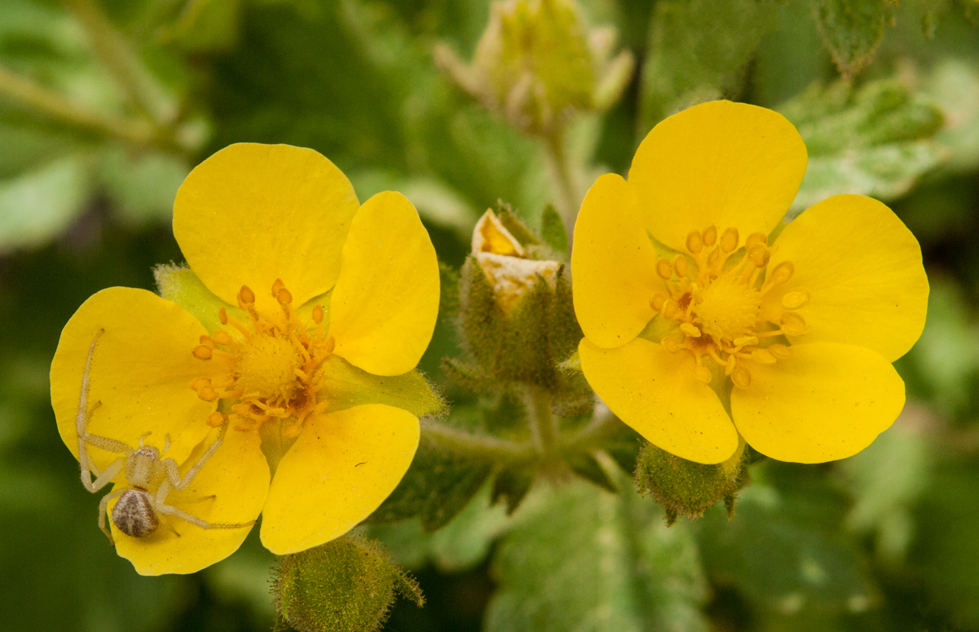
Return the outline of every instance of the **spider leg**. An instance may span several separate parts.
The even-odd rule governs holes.
[[[173,488],[179,491],[186,489],[206,463],[220,446],[227,430],[226,424],[221,427],[219,435],[212,445],[208,449],[188,471],[182,479],[179,476],[179,471],[175,461],[172,459],[165,459],[162,461],[166,468],[168,478]]]
[[[126,460],[124,457],[120,457],[111,463],[104,471],[100,473],[94,481],[88,480],[83,476],[83,483],[88,490],[94,493],[101,489],[111,481],[123,468]]]
[[[111,492],[102,498],[99,508],[99,519],[98,521],[99,527],[109,539],[110,545],[115,546],[115,543],[110,530],[107,526],[106,521],[108,506],[109,501],[122,495],[127,490],[123,489],[118,489]]]
[[[158,504],[153,508],[161,514],[171,515],[203,529],[229,529],[249,527],[257,522],[257,520],[241,523],[213,523],[207,522],[172,506],[163,504]]]

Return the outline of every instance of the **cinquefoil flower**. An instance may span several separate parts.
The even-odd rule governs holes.
[[[599,178],[586,196],[577,220],[572,265],[574,307],[585,337],[579,345],[581,367],[589,383],[615,414],[655,445],[685,459],[703,463],[720,463],[735,454],[740,436],[759,452],[784,461],[820,462],[843,458],[859,452],[894,421],[904,405],[904,383],[890,364],[909,350],[921,333],[925,320],[928,285],[917,240],[887,206],[868,197],[841,194],[814,205],[778,232],[805,173],[808,153],[796,129],[778,113],[751,105],[720,101],[698,105],[662,121],[650,132],[636,152],[627,181],[613,173]]]
[[[279,555],[307,549],[340,536],[370,514],[396,487],[413,458],[419,438],[419,397],[437,405],[437,399],[414,369],[431,338],[438,310],[439,278],[435,251],[414,207],[400,193],[381,192],[360,206],[350,182],[334,164],[313,150],[281,145],[237,144],[220,151],[194,169],[179,189],[174,208],[174,233],[191,269],[165,268],[157,272],[164,298],[143,290],[116,287],[99,292],[82,305],[64,329],[51,371],[52,397],[61,436],[74,453],[77,447],[74,419],[86,353],[96,330],[105,329],[93,363],[90,401],[100,401],[88,431],[134,444],[146,431],[161,444],[165,433],[174,440],[168,455],[182,463],[213,427],[229,423],[226,440],[195,481],[193,504],[174,504],[207,521],[221,522],[249,521],[262,511],[261,539],[266,548]],[[169,528],[139,539],[116,533],[118,551],[144,573],[192,572],[235,551],[249,530],[207,530],[185,525],[178,539]],[[102,469],[116,456],[93,448],[91,458]]]

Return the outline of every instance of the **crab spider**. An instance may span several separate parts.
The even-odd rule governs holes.
[[[121,472],[125,472],[127,487],[114,490],[102,498],[99,508],[99,527],[107,536],[111,544],[116,544],[106,523],[109,501],[119,498],[111,513],[111,520],[121,532],[132,537],[142,537],[153,533],[160,525],[160,515],[173,516],[203,529],[231,529],[251,526],[255,521],[243,523],[209,523],[164,502],[171,490],[181,491],[187,488],[222,443],[227,427],[223,425],[217,438],[181,478],[176,460],[164,457],[170,446],[170,436],[166,435],[163,452],[142,442],[150,433],[143,434],[136,449],[121,441],[88,433],[87,426],[95,410],[101,405],[99,401],[89,410],[88,403],[91,366],[97,343],[104,330],[99,330],[93,339],[89,349],[83,375],[76,424],[82,484],[92,493],[99,491]],[[88,445],[122,455],[101,471],[91,461],[88,454]],[[179,537],[179,533],[170,525],[166,525]]]

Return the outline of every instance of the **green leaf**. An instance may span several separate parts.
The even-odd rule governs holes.
[[[160,152],[151,151],[134,155],[121,148],[114,148],[107,152],[101,164],[100,175],[110,199],[114,202],[116,211],[129,223],[137,226],[150,223],[171,221],[174,200],[177,190],[189,172],[188,166],[181,158]]]
[[[538,632],[656,630],[706,631],[710,626],[700,609],[708,594],[693,538],[684,525],[666,528],[659,507],[628,492],[617,496],[583,482],[573,482],[557,489],[532,493],[514,517],[514,525],[500,545],[493,564],[499,586],[488,607],[484,629],[488,632]]]
[[[423,431],[419,447],[411,466],[396,489],[369,518],[372,523],[394,522],[419,516],[423,530],[427,532],[436,531],[451,521],[470,501],[491,474],[493,465],[491,461],[452,451],[428,436]]]
[[[617,493],[619,489],[602,467],[597,459],[593,455],[586,453],[569,454],[566,458],[566,462],[569,468],[579,477],[594,484],[603,489],[612,493]]]
[[[887,79],[868,83],[856,91],[844,80],[826,87],[815,84],[800,95],[776,108],[797,127],[807,146],[809,163],[805,178],[789,212],[789,217],[832,195],[843,193],[870,195],[885,201],[902,196],[917,183],[920,177],[942,163],[947,157],[947,152],[932,139],[945,122],[942,112],[927,98],[911,91],[899,81]]]
[[[398,376],[376,376],[354,366],[339,356],[331,355],[323,362],[321,378],[324,392],[328,393],[328,407],[325,412],[333,412],[365,404],[385,404],[406,410],[418,417],[445,412],[445,404],[419,372],[414,370]]]
[[[885,0],[813,0],[816,22],[826,46],[830,52],[840,72],[845,77],[852,77],[873,60],[874,55],[883,38],[885,29],[893,20],[893,5]]]
[[[849,501],[819,473],[806,466],[768,461],[752,469],[756,478],[774,477],[778,486],[759,481],[740,491],[736,513],[730,521],[719,507],[709,510],[698,524],[698,539],[705,566],[713,583],[732,585],[752,602],[763,608],[792,613],[812,611],[855,611],[866,609],[876,598],[876,589],[867,572],[860,545],[841,528]]]
[[[237,42],[239,34],[239,22],[242,0],[189,0],[175,23],[158,30],[157,39],[160,43],[171,44],[184,51],[192,53],[217,52],[229,52]]]
[[[22,248],[33,248],[41,245],[64,232],[80,213],[89,196],[90,188],[87,172],[81,160],[75,156],[56,161],[38,169],[10,179],[0,180],[0,253]]]
[[[765,35],[778,27],[778,4],[772,0],[734,0],[723,2],[708,0],[691,0],[687,2],[671,1],[657,2],[649,44],[649,58],[644,67],[642,82],[640,129],[644,133],[666,116],[696,103],[731,95],[739,90],[742,82],[742,70]]]
[[[536,470],[534,466],[518,466],[505,468],[496,475],[493,485],[491,500],[494,504],[504,500],[508,516],[515,511],[532,487],[536,477]]]
[[[946,115],[946,126],[936,135],[935,140],[951,154],[946,168],[953,173],[965,173],[979,168],[979,71],[973,63],[960,59],[950,58],[940,62],[927,79],[923,88],[925,93],[934,100]]]
[[[553,205],[548,204],[543,211],[541,222],[541,233],[542,241],[558,253],[565,255],[568,253],[569,246],[567,233],[560,215],[556,210]]]

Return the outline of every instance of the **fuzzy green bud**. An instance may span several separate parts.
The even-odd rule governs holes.
[[[378,543],[348,535],[318,547],[280,558],[272,589],[279,621],[301,632],[373,632],[381,628],[398,593],[422,606],[425,600],[416,582],[394,563]]]
[[[537,239],[510,214],[497,215],[488,210],[477,224],[473,238],[473,252],[462,269],[460,287],[460,321],[465,346],[478,364],[482,373],[500,382],[519,382],[537,386],[553,392],[560,388],[562,380],[557,364],[573,353],[582,336],[573,313],[570,282],[565,264],[559,261],[534,259],[533,254],[541,248]]]
[[[750,481],[745,461],[746,455],[745,446],[743,442],[738,450],[728,460],[718,464],[708,465],[692,462],[673,455],[651,444],[646,444],[642,449],[637,460],[635,479],[637,491],[643,495],[650,495],[666,509],[667,524],[672,524],[680,514],[696,519],[716,503],[724,501],[729,517],[733,515],[736,492]]]
[[[472,67],[467,67],[445,46],[436,48],[436,62],[457,84],[491,109],[502,114],[515,126],[532,134],[547,135],[559,128],[574,112],[605,109],[617,100],[631,76],[634,63],[631,54],[626,52],[611,60],[616,35],[609,29],[589,31],[574,0],[506,0],[492,4],[490,23],[477,45]]]

